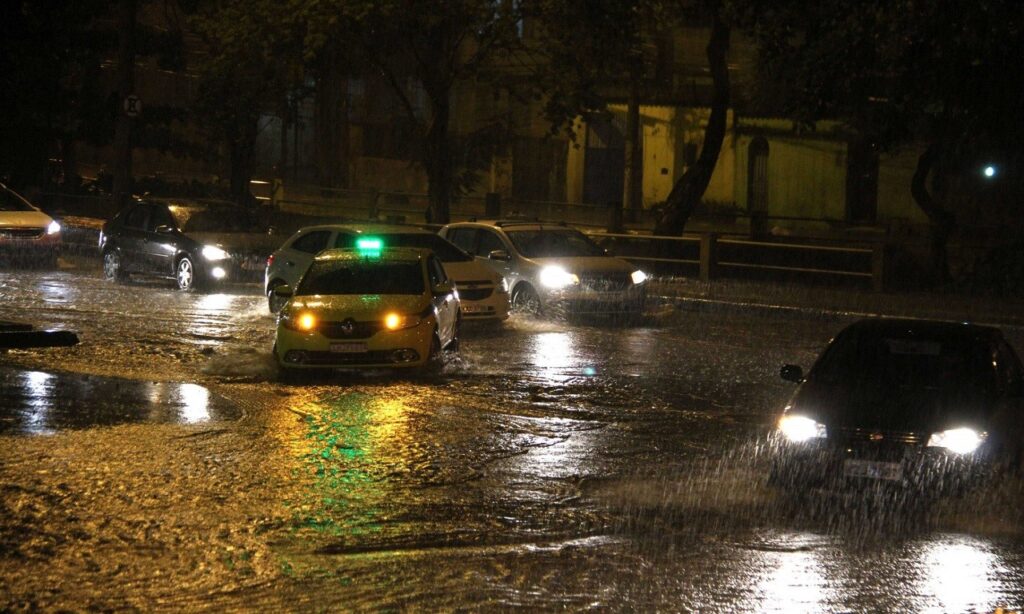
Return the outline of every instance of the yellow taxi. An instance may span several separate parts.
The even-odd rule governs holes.
[[[287,300],[278,318],[274,355],[283,374],[306,369],[341,368],[435,368],[440,366],[442,349],[457,350],[461,318],[459,296],[437,257],[427,249],[386,247],[380,238],[366,237],[359,240],[354,249],[332,249],[321,252],[293,289],[287,285],[276,287],[275,294]]]

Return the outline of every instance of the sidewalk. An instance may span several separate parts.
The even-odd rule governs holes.
[[[703,282],[690,278],[677,277],[652,280],[651,293],[678,308],[693,311],[787,313],[803,317],[831,319],[858,317],[897,317],[934,319],[992,325],[1000,327],[1024,327],[1024,300],[981,297],[939,292],[905,292],[877,293],[866,290],[844,289],[786,283],[740,281],[719,279],[712,282]]]

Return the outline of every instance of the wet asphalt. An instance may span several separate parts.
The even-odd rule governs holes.
[[[891,496],[816,496],[796,502],[765,485],[769,427],[791,389],[777,374],[785,361],[808,365],[845,321],[792,314],[688,312],[661,306],[641,325],[514,318],[500,327],[472,327],[439,376],[421,377],[387,373],[320,375],[298,383],[280,383],[270,357],[274,323],[256,286],[239,286],[214,294],[180,294],[161,282],[105,283],[90,263],[63,263],[61,270],[0,272],[0,318],[74,330],[82,340],[77,347],[0,353],[0,609],[380,609],[763,611],[986,611],[1024,607],[1024,490],[1018,480],[1004,479],[920,507]],[[1024,339],[1010,330],[1010,341],[1020,352]]]

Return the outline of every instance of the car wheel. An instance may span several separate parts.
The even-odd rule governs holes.
[[[443,359],[442,348],[438,333],[435,331],[433,335],[427,360],[424,366],[424,372],[430,374],[436,374],[441,371],[444,363]]]
[[[116,250],[112,249],[104,252],[103,257],[103,273],[106,280],[120,283],[126,281],[127,275],[122,266],[120,255]]]
[[[175,269],[175,277],[177,286],[180,290],[188,292],[198,289],[198,279],[194,261],[188,256],[184,256],[178,262]]]
[[[541,305],[539,296],[534,288],[528,284],[523,283],[516,286],[513,291],[511,303],[512,311],[532,315],[540,315],[541,311]]]
[[[461,312],[457,318],[454,328],[453,336],[448,345],[445,349],[450,352],[456,353],[459,351],[460,343],[460,333],[462,321]]]
[[[275,315],[279,313],[286,303],[288,299],[284,297],[278,297],[275,293],[276,288],[284,284],[284,282],[280,280],[276,280],[271,283],[267,292],[268,308],[271,314]]]

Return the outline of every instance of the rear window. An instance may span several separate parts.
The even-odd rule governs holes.
[[[299,284],[295,295],[420,295],[426,290],[422,265],[418,262],[383,263],[374,261],[365,261],[347,260],[343,261],[330,260],[314,262]]]

